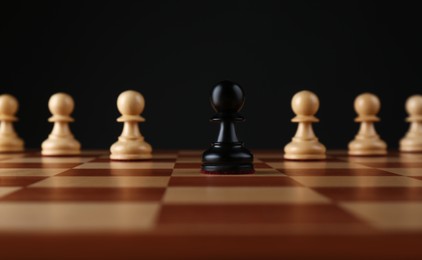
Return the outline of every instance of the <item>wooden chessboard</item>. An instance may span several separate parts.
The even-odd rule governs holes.
[[[205,175],[200,173],[200,151],[157,151],[151,160],[139,162],[111,162],[106,151],[87,151],[77,157],[41,157],[38,151],[22,154],[0,155],[0,259],[27,258],[44,258],[64,259],[77,256],[89,259],[170,257],[186,259],[213,258],[264,258],[269,257],[342,259],[371,258],[375,257],[392,258],[422,257],[422,154],[401,154],[392,152],[386,157],[348,157],[344,151],[331,152],[327,161],[299,162],[282,160],[281,151],[255,151],[255,175]]]

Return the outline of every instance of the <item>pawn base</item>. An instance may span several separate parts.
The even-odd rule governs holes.
[[[19,138],[15,136],[15,137],[6,136],[4,137],[0,137],[0,153],[6,153],[11,152],[15,153],[16,152],[20,152],[24,151],[24,142]]]
[[[349,143],[349,147],[348,154],[354,156],[371,156],[386,155],[387,153],[387,146],[385,142],[378,138],[368,138],[368,139],[357,137],[356,139]]]
[[[42,150],[41,154],[44,156],[65,156],[80,155],[80,150]]]
[[[44,156],[60,156],[73,155],[77,155],[81,153],[80,149],[81,147],[80,143],[72,137],[62,137],[50,136],[49,138],[42,143],[42,149],[41,154]]]
[[[312,160],[324,160],[326,159],[326,155],[324,154],[285,154],[284,157],[284,159],[291,160],[297,160],[301,161]]]
[[[123,138],[119,138],[119,140],[111,146],[110,150],[111,152],[110,159],[113,160],[129,161],[151,159],[152,157],[152,149],[151,145],[141,139],[137,140],[124,140]]]
[[[210,148],[203,153],[201,171],[207,174],[247,174],[254,173],[253,160],[253,156],[248,149],[245,148],[241,142],[233,143],[219,143],[217,142],[212,144],[211,148]]]
[[[285,151],[284,158],[288,160],[322,160],[326,159],[326,149],[323,144],[319,143],[318,139],[308,140],[301,140],[297,138],[293,138],[292,142],[291,142],[285,146],[284,151]]]
[[[407,137],[403,138],[400,142],[400,146],[399,150],[402,152],[413,152],[417,153],[418,152],[422,152],[422,136],[417,137],[419,138],[411,137]]]
[[[122,161],[130,161],[143,160],[150,159],[152,158],[152,154],[111,154],[110,157],[111,160]]]
[[[246,164],[242,165],[203,165],[201,171],[202,173],[207,174],[222,174],[220,175],[228,174],[226,175],[235,174],[251,174],[255,172],[253,166],[253,164]]]

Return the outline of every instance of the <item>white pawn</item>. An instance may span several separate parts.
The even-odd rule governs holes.
[[[354,102],[354,108],[358,115],[355,119],[355,122],[360,122],[360,128],[358,133],[355,137],[355,139],[350,142],[348,146],[349,148],[349,155],[365,156],[378,155],[385,155],[387,152],[387,146],[385,142],[381,140],[374,127],[374,123],[381,120],[376,116],[379,111],[381,106],[380,101],[376,95],[369,93],[364,93],[358,96],[357,96]]]
[[[320,121],[314,116],[319,109],[319,101],[317,96],[313,92],[304,90],[296,93],[292,99],[291,104],[292,109],[296,115],[291,121],[298,123],[298,128],[296,133],[291,142],[285,146],[284,150],[285,152],[284,158],[292,160],[318,160],[326,158],[326,149],[324,145],[320,143],[315,135],[312,127],[312,123]]]
[[[407,152],[422,152],[422,95],[413,95],[407,99],[406,104],[406,110],[409,115],[405,121],[410,122],[410,127],[404,138],[400,142],[400,151]]]
[[[74,103],[73,99],[70,95],[63,93],[56,93],[50,97],[48,105],[50,111],[52,115],[47,121],[54,123],[53,129],[49,136],[47,140],[42,143],[42,155],[51,156],[75,155],[80,154],[81,144],[75,139],[69,128],[69,123],[75,121],[70,115],[73,111],[74,107]]]
[[[2,94],[4,95],[0,95],[0,123],[1,121],[0,128],[0,152],[19,152],[24,150],[24,144],[23,140],[19,138],[15,131],[13,127],[13,122],[19,120],[15,116],[18,110],[18,102],[16,98],[11,95],[7,94]]]
[[[138,91],[129,90],[121,93],[117,100],[117,107],[122,116],[117,119],[118,122],[123,122],[124,124],[122,133],[119,137],[117,142],[112,145],[110,149],[111,152],[110,159],[115,160],[138,160],[151,158],[152,149],[151,145],[144,141],[144,137],[141,135],[138,124],[140,122],[144,122],[145,120],[140,114],[143,112],[145,104],[144,98]]]

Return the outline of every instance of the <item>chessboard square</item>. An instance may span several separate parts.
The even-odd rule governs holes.
[[[165,192],[165,188],[127,188],[129,187],[121,188],[86,188],[31,188],[21,189],[15,192],[1,198],[1,201],[78,201],[80,202],[95,201],[161,201]]]
[[[177,161],[174,168],[177,169],[201,169],[202,164],[201,162],[197,163],[186,163]],[[270,166],[264,163],[260,162],[255,162],[254,164],[254,168],[261,168],[259,169],[271,168]]]
[[[345,202],[340,204],[341,207],[360,218],[363,219],[379,229],[391,231],[405,231],[414,232],[422,230],[422,202],[406,202],[402,201],[400,202]]]
[[[205,178],[205,174],[202,174],[200,170],[201,169],[174,169],[172,172],[172,176],[204,176]]]
[[[329,169],[277,169],[281,172],[289,176],[397,176],[397,174],[383,170],[367,168],[358,169],[358,168],[335,169],[331,168]]]
[[[162,206],[159,218],[159,225],[164,224],[171,224],[176,225],[186,224],[191,225],[200,224],[204,225],[217,224],[225,224],[229,226],[243,224],[258,224],[264,227],[268,224],[286,226],[286,225],[313,224],[318,225],[329,224],[333,225],[338,224],[351,224],[364,223],[353,215],[342,209],[332,204],[302,204],[298,205],[290,204],[279,204],[275,205],[261,204],[240,204],[222,205],[210,204],[202,205],[198,204],[186,205],[180,205],[166,204]]]
[[[74,168],[77,169],[173,169],[174,167],[174,163],[166,162],[118,162],[112,161],[114,162],[108,162],[100,163],[102,162],[94,163],[86,163],[81,165],[77,167]]]
[[[5,196],[14,192],[22,188],[20,187],[0,187],[0,197]],[[0,206],[1,208],[1,203]]]
[[[45,179],[45,177],[23,176],[25,177],[17,176],[0,176],[0,187],[9,186],[26,186],[37,182]]]
[[[271,168],[255,168],[255,174],[254,172],[253,176],[257,177],[261,177],[278,176],[288,176],[276,170]]]
[[[99,176],[56,176],[41,181],[33,184],[29,187],[45,187],[49,188],[54,187],[58,188],[73,187],[107,187],[111,188],[124,187],[166,187],[169,181],[169,177],[141,176],[113,176],[109,177]]]
[[[198,168],[199,169],[174,169],[172,175],[173,176],[177,176],[208,177],[231,177],[235,176],[238,178],[254,176],[255,177],[279,176],[285,176],[287,175],[281,173],[278,171],[274,169],[268,168],[260,169],[262,168],[255,168],[255,173],[251,174],[230,175],[226,174],[216,175],[218,174],[205,174],[200,172],[202,171]]]
[[[222,178],[216,178],[212,176],[207,178],[199,177],[173,177],[170,181],[169,186],[180,187],[198,187],[202,186],[215,187],[266,187],[289,186],[302,186],[290,178],[283,176],[261,178],[253,176],[246,176],[240,178],[232,175]]]
[[[163,162],[168,162],[172,163],[175,162],[176,159],[172,158],[171,159],[167,158],[151,158],[149,159],[143,159],[142,162],[148,162],[152,163]],[[116,162],[115,160],[111,160],[110,158],[96,158],[98,159],[91,160],[90,163],[107,163]]]
[[[386,168],[382,170],[388,171],[393,173],[398,174],[405,176],[422,176],[422,168]]]
[[[80,163],[16,163],[10,162],[12,163],[4,162],[0,162],[0,169],[13,168],[25,168],[40,169],[47,168],[51,169],[68,168],[72,168],[82,164]]]
[[[273,168],[278,169],[335,169],[364,168],[368,168],[368,167],[358,164],[351,163],[345,162],[333,162],[321,161],[317,162],[313,161],[312,162],[302,161],[286,161],[282,162],[267,162],[267,164]]]
[[[270,166],[267,164],[263,162],[261,162],[255,161],[254,164],[254,168],[257,169],[272,169],[271,166]]]
[[[358,163],[376,162],[386,162],[390,160],[387,160],[387,157],[363,157],[355,156],[357,157],[350,156],[346,156],[344,157],[337,157],[340,159],[351,162]],[[395,161],[394,158],[390,158],[393,159],[389,161]],[[395,159],[397,159],[396,157]]]
[[[414,162],[372,162],[362,163],[362,165],[363,165],[374,168],[422,168],[422,162],[418,161],[419,162],[412,161]]]
[[[314,188],[314,190],[323,195],[330,198],[334,201],[400,201],[422,201],[422,187],[360,187],[356,188],[346,187],[337,188],[333,187],[323,188]]]
[[[34,169],[28,168],[9,168],[5,169],[0,169],[0,176],[19,176],[23,177],[28,176],[52,176],[63,172],[69,169],[65,168],[57,169],[50,168],[44,169],[46,168],[32,168]]]
[[[422,181],[414,179],[401,176],[292,176],[291,178],[308,187],[422,187]]]
[[[70,169],[59,174],[56,176],[170,176],[172,173],[172,169]]]
[[[35,231],[46,232],[55,231],[78,232],[88,232],[133,231],[145,231],[153,228],[159,211],[159,205],[155,203],[133,203],[129,202],[121,203],[102,203],[98,202],[74,203],[69,202],[65,203],[55,202],[44,203],[40,202],[26,202],[14,203],[2,202],[0,209],[0,230],[5,231]]]
[[[24,157],[26,155],[22,154],[18,153],[19,154],[8,154],[0,153],[0,159],[1,161],[9,159],[14,158]]]
[[[2,161],[2,162],[9,163],[60,163],[82,163],[90,161],[96,158],[94,157],[23,157],[21,158],[15,158]]]
[[[402,156],[398,157],[350,157],[346,159],[351,162],[362,163],[398,163],[402,162],[404,163],[408,162],[409,163],[418,162],[422,162],[422,156],[412,157],[405,157]]]
[[[289,203],[328,203],[331,201],[323,196],[309,189],[302,187],[220,187],[169,187],[165,193],[163,201],[170,204],[194,204],[201,203],[205,204],[210,203],[226,204],[237,203],[248,204],[261,203],[266,204]]]
[[[176,169],[200,169],[202,164],[201,162],[197,163],[180,163],[178,160],[174,167]]]

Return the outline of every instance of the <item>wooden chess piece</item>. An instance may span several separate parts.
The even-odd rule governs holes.
[[[354,108],[358,115],[355,119],[355,122],[360,122],[360,127],[359,131],[354,140],[349,143],[349,152],[348,150],[349,155],[363,156],[380,155],[385,155],[387,152],[387,146],[385,142],[381,140],[374,127],[374,123],[381,120],[376,116],[379,111],[381,106],[380,101],[376,95],[369,93],[364,93],[356,97],[354,104]]]
[[[292,99],[291,104],[292,109],[296,115],[291,121],[298,123],[298,128],[296,133],[291,142],[285,146],[284,150],[285,152],[284,158],[291,160],[320,160],[326,158],[326,149],[324,145],[320,143],[315,135],[312,127],[312,123],[319,122],[315,115],[319,108],[319,99],[313,92],[305,90],[296,93]]]
[[[17,99],[11,95],[7,94],[0,95],[0,152],[19,152],[24,150],[24,143],[22,139],[18,137],[15,131],[12,123],[18,120],[15,116],[18,110],[19,105]]]
[[[122,116],[117,119],[118,122],[123,122],[124,124],[122,133],[119,137],[117,142],[112,145],[110,149],[111,152],[110,159],[115,160],[139,160],[152,158],[152,149],[151,145],[144,141],[144,137],[141,135],[138,124],[140,122],[144,122],[145,120],[140,114],[143,112],[145,104],[144,98],[138,91],[129,90],[120,94],[117,100],[117,107]]]
[[[413,95],[407,99],[406,104],[406,109],[409,116],[407,117],[406,121],[410,123],[410,127],[404,138],[400,139],[400,151],[405,152],[422,152],[422,95]]]
[[[253,155],[238,138],[235,129],[235,122],[242,122],[246,119],[238,113],[241,109],[245,101],[245,97],[244,92],[240,85],[230,81],[222,81],[213,88],[210,98],[211,105],[217,113],[209,120],[220,124],[220,129],[217,141],[212,143],[210,148],[205,151],[202,156],[202,161],[201,172],[209,174],[246,174],[254,172],[253,161]]]
[[[42,155],[49,156],[54,156],[75,155],[80,154],[81,145],[74,137],[69,128],[69,123],[75,121],[70,115],[74,109],[74,103],[73,98],[69,95],[65,93],[56,93],[50,97],[48,105],[50,111],[52,115],[47,121],[54,123],[53,129],[49,136],[47,140],[42,143]]]

